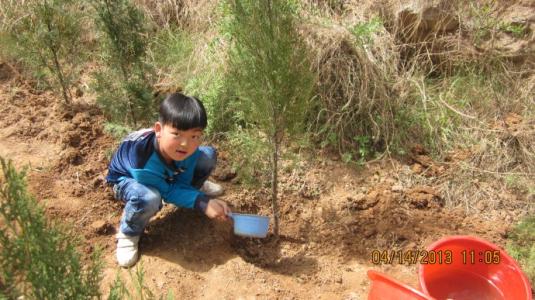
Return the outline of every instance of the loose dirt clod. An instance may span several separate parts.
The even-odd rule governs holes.
[[[90,226],[93,232],[100,235],[113,233],[114,229],[112,225],[106,221],[102,220],[98,220],[96,221],[92,222]]]

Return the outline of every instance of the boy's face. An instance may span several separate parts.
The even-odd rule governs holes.
[[[163,125],[159,122],[156,122],[154,127],[159,146],[159,151],[168,163],[173,160],[177,161],[181,161],[187,158],[192,154],[193,154],[200,144],[202,139],[203,131],[201,128],[196,128],[185,130],[179,130],[170,125]]]

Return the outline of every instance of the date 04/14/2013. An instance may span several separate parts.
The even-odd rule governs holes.
[[[432,250],[373,250],[371,253],[371,262],[378,265],[383,264],[452,264],[453,254],[451,250],[440,250],[436,251]]]

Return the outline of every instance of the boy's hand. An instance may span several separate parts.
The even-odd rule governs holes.
[[[211,199],[208,203],[206,208],[205,213],[209,218],[225,221],[230,219],[228,215],[231,213],[231,212],[227,205],[224,201],[216,199]]]

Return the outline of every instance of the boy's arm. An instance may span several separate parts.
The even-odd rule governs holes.
[[[168,192],[162,195],[166,201],[180,207],[189,208],[196,208],[204,212],[204,211],[209,200],[207,196],[203,193],[196,189],[190,186],[174,185]]]
[[[211,199],[203,193],[192,187],[187,187],[174,187],[168,194],[163,196],[167,202],[172,203],[177,206],[188,208],[194,208],[199,210],[205,214],[210,218],[214,218],[220,220],[228,220],[229,218],[230,210],[225,202],[217,199]]]

